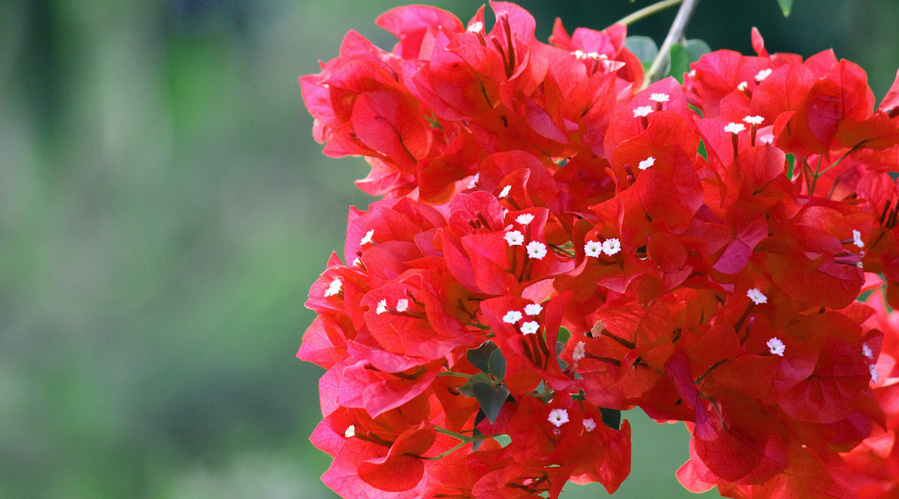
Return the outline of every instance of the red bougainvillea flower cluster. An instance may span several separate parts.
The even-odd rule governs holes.
[[[624,47],[625,27],[566,32],[558,21],[547,45],[534,39],[534,18],[515,4],[492,2],[497,21],[488,31],[482,8],[467,25],[437,8],[418,6],[390,10],[376,21],[400,39],[392,51],[381,50],[353,31],[346,36],[338,57],[300,80],[304,99],[315,120],[314,135],[329,156],[363,155],[373,169],[359,187],[381,198],[366,211],[351,210],[343,259],[335,254],[311,290],[307,306],[317,313],[297,355],[328,370],[319,381],[323,419],[311,437],[315,445],[335,458],[322,480],[345,498],[455,497],[484,498],[557,497],[566,483],[600,482],[612,493],[630,473],[630,428],[619,412],[638,407],[657,421],[684,421],[691,434],[690,457],[677,476],[693,492],[717,488],[729,497],[878,497],[899,492],[899,391],[899,321],[884,305],[899,306],[899,188],[890,173],[899,171],[899,83],[876,109],[862,69],[825,51],[810,58],[768,53],[758,32],[752,32],[755,57],[722,50],[702,56],[680,83],[671,77],[648,85],[640,61]]]

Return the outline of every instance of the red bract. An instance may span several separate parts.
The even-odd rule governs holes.
[[[722,50],[701,57],[680,85],[673,77],[647,84],[641,63],[624,46],[624,26],[569,33],[557,21],[548,45],[536,40],[534,17],[513,3],[492,2],[497,22],[487,28],[482,9],[466,24],[436,7],[395,8],[376,21],[400,40],[389,53],[354,33],[347,34],[338,58],[323,64],[321,73],[300,78],[303,95],[315,121],[314,135],[329,156],[364,155],[373,169],[360,188],[384,197],[364,211],[351,209],[342,261],[334,254],[305,304],[316,313],[297,356],[327,369],[319,383],[323,419],[311,440],[335,460],[322,479],[341,496],[367,498],[444,497],[557,498],[567,483],[600,482],[612,493],[630,472],[630,426],[620,412],[637,407],[659,421],[685,421],[691,434],[690,457],[677,476],[693,492],[714,488],[729,497],[882,497],[896,494],[899,472],[896,430],[899,425],[899,320],[883,303],[899,306],[899,106],[896,83],[877,110],[863,70],[827,51],[804,60],[798,55],[769,53],[758,31],[751,32],[755,57]],[[873,290],[866,304],[856,300]]]

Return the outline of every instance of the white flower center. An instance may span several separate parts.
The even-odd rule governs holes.
[[[634,109],[634,117],[647,117],[650,113],[655,112],[651,106],[641,106]]]
[[[349,425],[345,431],[344,435],[346,438],[350,438],[354,436],[355,436],[355,429],[354,425]]]
[[[602,243],[602,249],[605,254],[611,257],[621,251],[621,245],[619,239],[615,238],[609,238]]]
[[[565,424],[565,423],[569,422],[569,417],[566,409],[552,409],[547,420],[556,427],[558,428]]]
[[[503,187],[498,197],[502,198],[506,197],[509,193],[511,188],[511,185],[506,185],[508,186]]]
[[[478,185],[479,179],[479,173],[476,173],[472,179],[470,181],[468,185],[468,189],[473,189]]]
[[[759,71],[755,77],[756,82],[760,82],[764,80],[769,76],[771,75],[772,71],[772,69],[769,68]]]
[[[781,340],[776,337],[773,337],[766,342],[766,346],[768,346],[770,353],[779,356],[783,356],[785,349],[785,345]]]
[[[655,159],[651,156],[646,159],[641,161],[637,167],[641,170],[645,170],[650,167],[654,165]]]
[[[398,312],[405,312],[408,308],[409,304],[409,300],[404,298],[397,301],[396,310]]]
[[[572,358],[574,362],[577,362],[585,357],[586,353],[585,347],[585,343],[583,341],[579,341],[575,346],[572,352]]]
[[[767,297],[757,288],[752,288],[747,291],[747,296],[757,305],[767,303]]]
[[[865,343],[863,343],[862,346],[862,352],[864,357],[869,359],[873,359],[873,352],[871,348]]]
[[[386,299],[383,299],[378,302],[376,310],[376,314],[379,315],[385,312],[387,312],[387,304]]]
[[[729,124],[725,126],[724,131],[736,134],[745,130],[745,126],[743,124],[733,123],[729,123]]]
[[[524,237],[520,231],[516,230],[512,230],[505,233],[504,237],[506,241],[509,246],[518,246],[523,245]]]
[[[602,245],[599,241],[586,241],[584,248],[586,255],[592,257],[599,257],[602,250]]]
[[[373,242],[373,237],[374,231],[373,229],[368,231],[365,235],[360,241],[360,245],[363,246],[365,245]]]
[[[875,365],[872,364],[868,366],[871,377],[871,381],[876,384],[878,381],[879,377],[879,373],[875,366]]]
[[[747,116],[743,118],[743,121],[752,125],[752,124],[757,125],[761,124],[764,120],[764,117],[760,116]]]
[[[526,247],[529,257],[540,260],[547,254],[547,249],[545,244],[541,242],[537,241],[531,241]]]
[[[328,297],[336,295],[340,292],[342,286],[342,282],[339,278],[335,278],[330,284],[328,288],[324,293],[324,297]]]
[[[669,95],[664,93],[654,93],[650,95],[650,100],[660,103],[668,102],[669,100]]]
[[[864,243],[861,238],[861,234],[859,230],[854,230],[852,231],[853,239],[853,244],[859,248],[863,248],[864,247]]]
[[[748,83],[746,81],[742,81],[742,82],[738,84],[737,89],[744,92],[746,91],[748,87]]]
[[[480,32],[483,28],[483,23],[479,22],[480,21],[475,21],[468,26],[467,31],[470,32]]]
[[[504,323],[514,324],[523,318],[522,313],[514,310],[511,310],[506,313],[502,319]]]
[[[525,314],[533,316],[539,315],[543,308],[540,304],[534,303],[525,306]]]
[[[529,321],[522,324],[521,329],[521,333],[525,335],[536,334],[539,329],[539,324],[535,321]]]
[[[593,418],[588,418],[583,420],[583,425],[585,429],[588,433],[593,431],[596,427],[597,426]]]
[[[529,213],[525,213],[517,216],[516,219],[517,222],[523,225],[527,225],[528,224],[534,220],[534,215]]]
[[[764,144],[769,145],[773,144],[775,137],[773,134],[767,134],[762,136],[758,139],[760,143]]]

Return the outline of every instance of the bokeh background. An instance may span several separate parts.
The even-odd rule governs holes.
[[[362,159],[327,160],[311,137],[312,120],[304,109],[296,77],[318,71],[317,60],[335,58],[342,35],[354,28],[383,47],[392,47],[392,37],[374,26],[376,15],[401,3],[395,0],[0,0],[0,498],[333,498],[318,479],[330,461],[306,440],[320,417],[316,382],[322,371],[293,357],[312,316],[303,306],[308,288],[323,268],[330,251],[341,249],[348,205],[364,207],[372,200],[351,184],[368,172]],[[893,0],[796,0],[792,16],[784,20],[774,0],[702,0],[686,33],[705,40],[712,47],[750,52],[750,26],[760,26],[770,50],[810,55],[827,48],[867,69],[875,96],[883,97],[899,65],[899,4]],[[673,473],[688,456],[683,425],[655,425],[633,410],[625,415],[635,423],[633,473],[620,491],[621,498],[687,497]],[[538,37],[545,41],[557,16],[569,27],[602,28],[650,1],[521,1],[538,19]],[[631,33],[663,39],[674,10],[633,25]],[[432,2],[468,21],[481,2],[436,0]],[[605,496],[601,487],[569,487],[564,498]]]

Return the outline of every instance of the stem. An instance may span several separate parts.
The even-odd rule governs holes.
[[[459,449],[468,444],[470,442],[465,442],[463,441],[458,444],[449,450],[440,454],[436,456],[430,457],[424,457],[421,459],[432,460],[438,460],[449,455]]]
[[[616,22],[616,24],[622,24],[626,26],[643,19],[663,10],[678,4],[684,0],[664,0],[657,3],[647,6],[624,17]]]
[[[444,372],[437,373],[437,376],[449,376],[460,377],[469,378],[473,375],[462,373],[456,372],[449,370],[448,370]]]
[[[655,60],[647,73],[644,87],[652,83],[661,79],[664,67],[669,60],[671,46],[675,43],[683,39],[686,27],[699,0],[684,0],[664,41]]]

